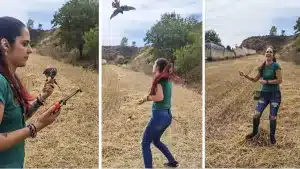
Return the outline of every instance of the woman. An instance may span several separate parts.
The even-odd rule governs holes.
[[[276,125],[276,119],[279,109],[281,102],[281,96],[280,85],[282,82],[281,66],[277,61],[276,63],[275,52],[272,47],[268,47],[265,54],[266,58],[263,64],[259,68],[259,72],[255,78],[250,77],[242,72],[240,72],[240,75],[245,77],[251,81],[255,82],[259,81],[262,85],[260,97],[256,107],[256,111],[253,117],[253,129],[252,133],[248,134],[245,139],[250,139],[257,135],[261,116],[265,108],[270,104],[270,112],[269,116],[270,124],[270,143],[275,145],[276,141],[275,137]]]
[[[39,131],[53,122],[59,114],[59,111],[55,111],[55,106],[51,107],[39,116],[36,122],[26,125],[25,121],[31,117],[38,108],[42,105],[44,100],[51,95],[54,89],[54,84],[53,80],[48,81],[45,85],[40,96],[35,99],[35,98],[28,93],[21,83],[16,73],[16,69],[19,67],[24,67],[32,50],[30,46],[30,37],[29,32],[25,25],[20,21],[11,17],[0,17],[0,168],[23,168],[25,153],[24,146],[26,138],[30,137],[34,138]]]
[[[153,101],[152,110],[152,117],[146,128],[143,136],[142,145],[142,149],[144,161],[145,168],[152,168],[152,155],[150,145],[152,142],[165,156],[168,160],[168,163],[163,164],[167,167],[178,167],[178,162],[174,158],[169,150],[166,145],[161,142],[160,139],[165,130],[169,127],[172,121],[171,108],[172,82],[171,84],[170,80],[176,81],[179,77],[176,77],[172,74],[169,73],[170,65],[167,60],[163,58],[160,58],[155,61],[153,68],[153,72],[155,75],[150,93],[147,97],[139,101],[139,105],[147,101]]]

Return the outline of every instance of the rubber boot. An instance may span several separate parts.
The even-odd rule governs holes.
[[[270,120],[270,140],[271,144],[276,144],[275,134],[276,128],[276,120]]]
[[[260,118],[253,118],[253,129],[252,133],[251,133],[247,135],[246,134],[246,139],[251,139],[257,135],[258,133],[258,129],[260,121]]]

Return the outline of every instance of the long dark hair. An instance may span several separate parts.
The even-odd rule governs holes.
[[[180,79],[180,77],[176,76],[174,71],[174,65],[169,62],[164,58],[158,58],[156,61],[156,66],[158,67],[159,73],[159,74],[155,76],[153,81],[152,84],[150,91],[150,95],[154,95],[156,93],[155,90],[157,86],[158,83],[162,80],[169,80],[174,82],[179,83],[183,80]],[[171,70],[172,68],[173,70]]]
[[[8,66],[5,60],[5,56],[4,52],[2,48],[0,48],[0,74],[2,74],[8,81],[13,92],[14,96],[22,107],[25,107],[25,112],[22,112],[26,114],[29,108],[29,101],[35,100],[33,99],[35,98],[31,95],[29,93],[22,84],[19,78],[16,74],[12,75],[9,70]],[[12,48],[16,40],[16,36],[21,36],[21,32],[24,27],[26,27],[21,21],[15,18],[5,16],[7,17],[0,17],[0,42],[2,39],[6,39]]]
[[[263,71],[266,66],[266,62],[265,60],[259,68],[260,77],[263,77]],[[275,56],[276,52],[272,46],[269,46],[266,50],[269,48],[271,48],[273,52],[273,62],[277,62],[277,60]]]

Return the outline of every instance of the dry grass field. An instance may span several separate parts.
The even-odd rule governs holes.
[[[106,168],[128,168],[144,168],[141,147],[141,143],[143,131],[151,117],[151,103],[146,103],[138,107],[137,103],[139,99],[147,95],[151,82],[151,77],[139,72],[135,72],[131,70],[111,65],[103,65],[102,70],[102,90],[103,94],[102,99],[102,122],[102,166]],[[173,116],[181,122],[173,120],[171,127],[167,129],[162,138],[162,141],[167,144],[173,154],[180,164],[179,168],[201,168],[201,106],[201,95],[191,90],[175,85],[173,89]],[[162,154],[152,145],[153,161],[154,168],[161,168],[166,160]],[[127,120],[131,116],[131,120]]]
[[[257,72],[255,69],[262,63],[264,56],[260,55],[256,55],[234,60],[207,63],[206,66],[206,167],[213,168],[249,168],[253,167],[268,168],[272,167],[277,168],[281,167],[285,168],[300,167],[300,113],[300,106],[299,102],[300,96],[300,78],[299,80],[300,72],[299,66],[283,61],[279,61],[282,67],[283,75],[283,83],[281,84],[282,96],[282,102],[277,122],[277,128],[276,132],[277,144],[273,146],[269,145],[268,141],[269,127],[269,108],[266,109],[261,119],[260,132],[260,136],[252,141],[247,141],[244,139],[246,134],[252,131],[252,114],[255,110],[256,103],[253,99],[252,92],[260,87],[258,83],[253,83],[240,76],[238,72],[240,70],[250,74],[251,76],[255,76]]]
[[[38,133],[37,138],[33,139],[30,138],[26,140],[26,151],[25,168],[98,168],[98,74],[83,69],[59,62],[49,57],[36,54],[32,54],[29,59],[25,68],[20,68],[18,72],[23,81],[29,89],[31,91],[38,93],[42,88],[46,78],[42,73],[47,66],[55,66],[58,70],[58,74],[56,78],[61,90],[61,92],[57,86],[54,92],[48,99],[44,107],[41,108],[40,112],[47,108],[56,102],[79,88],[81,88],[83,92],[76,95],[68,101],[66,106],[62,107],[60,117],[54,123]],[[36,116],[35,116],[30,120],[34,120]]]

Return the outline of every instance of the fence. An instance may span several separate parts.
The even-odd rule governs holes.
[[[205,56],[206,60],[222,60],[239,57],[243,57],[244,56],[256,54],[256,51],[251,49],[243,48],[245,47],[238,48],[232,49],[234,50],[229,50],[222,46],[212,43],[205,43]]]

